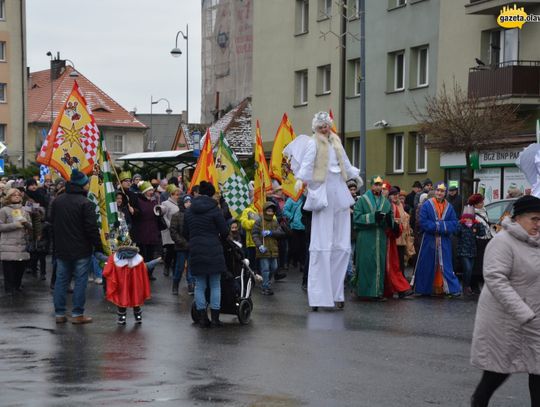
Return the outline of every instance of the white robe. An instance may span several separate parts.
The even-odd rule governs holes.
[[[309,271],[308,278],[308,299],[310,307],[333,307],[335,303],[344,301],[344,282],[351,249],[351,230],[350,207],[354,201],[342,176],[341,171],[334,149],[329,145],[329,155],[327,176],[325,182],[325,188],[316,188],[322,184],[311,182],[316,154],[316,141],[311,139],[306,149],[297,178],[308,182],[308,195],[320,191],[326,195],[327,205],[324,209],[312,212]],[[351,165],[343,148],[342,151],[343,162],[347,175],[346,179],[357,178],[359,174],[359,170]]]

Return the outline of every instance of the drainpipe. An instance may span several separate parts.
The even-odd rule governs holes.
[[[20,1],[20,21],[21,31],[20,35],[21,47],[22,50],[21,55],[21,64],[23,68],[21,71],[21,76],[22,82],[21,86],[22,90],[22,168],[25,168],[26,154],[26,143],[27,127],[28,125],[26,119],[26,92],[27,90],[25,85],[26,65],[26,57],[25,40],[24,36],[25,32],[24,18],[25,14],[24,5],[25,1]]]
[[[366,46],[365,41],[365,0],[359,0],[360,28],[360,68],[361,72],[360,85],[360,143],[360,175],[365,185],[361,188],[361,192],[365,193],[368,182],[366,178],[366,86],[365,79],[366,75],[365,68],[366,64],[365,63]]]
[[[346,58],[347,54],[346,49],[346,35],[345,35],[347,27],[347,8],[344,1],[341,7],[341,14],[340,35],[341,39],[340,50],[340,82],[339,99],[340,121],[339,130],[340,128],[340,137],[343,145],[345,148],[345,118],[346,114],[345,110],[346,102],[345,98],[346,96]]]

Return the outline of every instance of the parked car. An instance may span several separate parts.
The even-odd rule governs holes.
[[[490,203],[485,205],[486,210],[488,215],[488,221],[492,229],[496,232],[500,229],[500,224],[503,218],[510,215],[512,212],[513,203],[516,201],[516,198],[512,198],[508,199],[504,199],[496,201]]]

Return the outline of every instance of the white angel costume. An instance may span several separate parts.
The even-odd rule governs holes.
[[[528,182],[531,184],[532,188],[531,195],[540,198],[540,144],[535,143],[530,145],[521,152],[516,162],[518,167],[524,174]]]
[[[287,146],[283,153],[291,158],[291,167],[297,179],[307,184],[307,195],[304,209],[312,211],[312,218],[308,283],[308,298],[310,307],[334,307],[335,303],[344,301],[344,280],[351,250],[351,231],[350,206],[355,203],[345,182],[349,179],[358,179],[359,186],[364,185],[359,176],[359,170],[351,164],[337,135],[330,132],[328,136],[316,133],[312,137],[300,136]],[[322,124],[333,125],[327,112],[318,112],[313,120],[313,131]]]

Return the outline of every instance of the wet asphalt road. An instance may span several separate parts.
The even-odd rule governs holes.
[[[276,293],[273,297],[264,297],[255,292],[253,298],[255,308],[250,325],[240,326],[235,317],[223,314],[224,328],[203,330],[192,325],[189,309],[192,302],[182,281],[180,297],[170,295],[170,281],[157,268],[158,281],[153,282],[153,298],[144,308],[142,326],[135,326],[130,312],[126,327],[118,327],[115,322],[115,308],[104,300],[100,286],[88,283],[87,314],[94,317],[94,323],[82,326],[55,324],[48,282],[41,282],[25,275],[25,292],[14,296],[0,294],[0,406],[117,406],[138,405],[165,406],[262,406],[267,407],[312,406],[465,406],[481,374],[468,363],[475,308],[475,301],[434,299],[394,300],[382,304],[348,300],[344,311],[331,310],[314,313],[309,311],[305,294],[300,290],[300,273],[291,271],[288,278],[273,285]],[[526,375],[515,375],[499,389],[492,402],[492,406],[521,407],[529,405]]]

